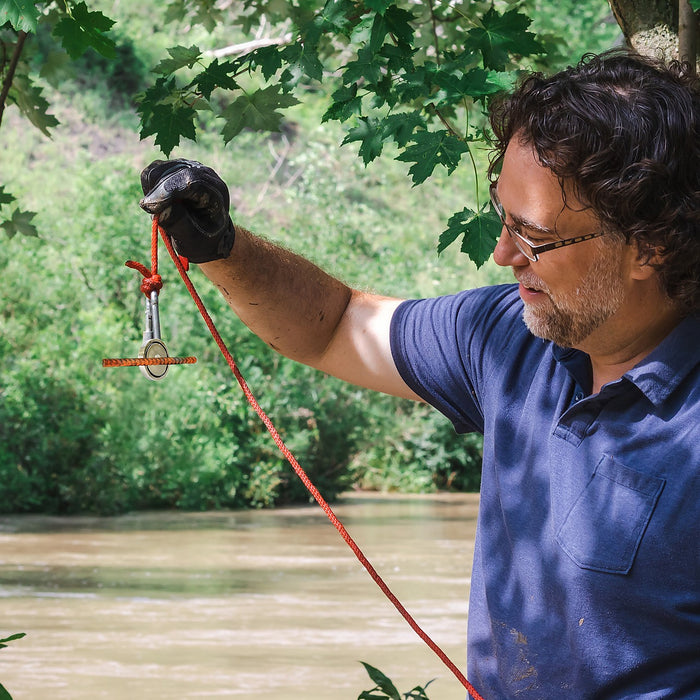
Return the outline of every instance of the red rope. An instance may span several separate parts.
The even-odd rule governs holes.
[[[194,364],[197,362],[196,357],[190,356],[185,357],[168,357],[136,358],[106,358],[102,360],[102,367],[121,367],[142,366],[165,365]]]
[[[159,292],[164,284],[161,277],[158,273],[158,231],[157,227],[152,227],[151,244],[151,269],[146,268],[144,265],[138,262],[129,260],[124,264],[130,268],[139,271],[144,277],[141,284],[140,289],[148,298],[153,291]]]
[[[390,589],[339,520],[323,497],[309,478],[287,446],[251,391],[239,370],[234,359],[220,335],[194,286],[189,277],[182,261],[176,253],[166,232],[158,226],[157,216],[153,218],[153,238],[159,230],[167,249],[182,279],[212,335],[238,382],[247,400],[264,424],[278,448],[313,497],[371,577],[414,631],[440,659],[475,700],[484,700],[469,682],[460,670],[445,653],[418,624]]]

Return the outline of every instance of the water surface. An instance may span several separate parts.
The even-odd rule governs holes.
[[[17,700],[169,700],[189,698],[352,700],[372,686],[359,661],[375,664],[394,680],[402,693],[435,677],[429,693],[431,700],[464,700],[466,692],[390,604],[316,505],[269,511],[198,513],[143,513],[111,518],[14,516],[0,518],[0,636],[26,631],[27,637],[0,651],[0,680]],[[468,589],[478,499],[474,494],[394,497],[361,494],[348,496],[333,508],[360,547],[412,615],[460,668],[464,667]]]

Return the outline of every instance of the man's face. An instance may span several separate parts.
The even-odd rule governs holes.
[[[531,261],[516,248],[511,237],[504,229],[493,256],[498,264],[511,266],[520,285],[520,294],[524,304],[524,321],[533,334],[565,347],[576,347],[620,311],[626,296],[625,270],[629,259],[628,248],[622,241],[609,235],[542,253],[537,261]],[[539,163],[531,147],[513,139],[507,149],[497,187],[497,193],[505,211],[507,223],[536,245],[602,231],[600,223],[592,212],[585,209],[571,193],[567,193],[566,206],[559,181],[553,173]]]

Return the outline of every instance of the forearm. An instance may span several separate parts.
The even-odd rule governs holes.
[[[316,367],[331,342],[352,296],[351,289],[307,260],[289,251],[254,236],[243,228],[237,226],[234,247],[228,258],[200,264],[200,268],[219,289],[230,306],[248,327],[275,350],[286,356]]]

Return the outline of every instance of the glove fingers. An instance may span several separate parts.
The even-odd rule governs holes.
[[[213,170],[193,161],[180,160],[170,162],[158,161],[142,172],[142,187],[150,187],[139,205],[150,214],[159,214],[175,200],[180,200],[196,209],[200,209],[209,217],[214,219],[227,214],[230,202],[227,188]]]
[[[147,195],[157,184],[159,180],[177,170],[183,169],[192,166],[201,165],[197,162],[184,159],[175,159],[173,160],[156,160],[149,164],[141,173],[141,184],[144,195]]]

